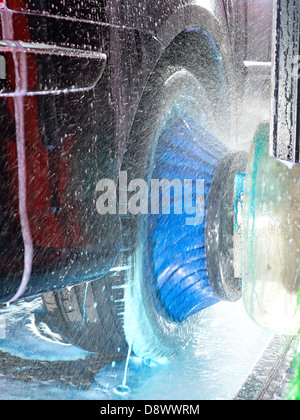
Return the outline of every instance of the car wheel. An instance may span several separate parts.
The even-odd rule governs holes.
[[[194,30],[180,35],[166,51],[151,76],[143,95],[130,136],[122,170],[130,180],[137,179],[147,180],[149,186],[151,179],[186,180],[204,179],[204,205],[202,223],[186,224],[187,214],[155,214],[121,215],[123,234],[123,248],[117,263],[109,275],[98,281],[59,292],[52,292],[44,296],[45,308],[72,343],[89,350],[107,352],[127,352],[127,344],[135,354],[144,359],[159,360],[172,355],[185,347],[192,337],[194,327],[199,321],[200,311],[218,301],[209,281],[206,257],[206,214],[208,200],[217,168],[229,151],[226,145],[230,131],[230,105],[226,72],[224,62],[211,38],[201,31]],[[170,205],[173,211],[175,203],[183,199],[174,192],[170,197]]]

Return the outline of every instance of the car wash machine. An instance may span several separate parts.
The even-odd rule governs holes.
[[[197,161],[201,161],[208,185],[205,226],[192,228],[188,237],[171,218],[148,218],[147,235],[143,235],[145,224],[141,223],[140,237],[148,237],[147,258],[139,255],[139,248],[133,257],[141,263],[135,263],[135,273],[128,284],[118,284],[120,291],[124,291],[125,297],[114,301],[125,302],[120,311],[124,314],[124,330],[127,341],[138,356],[147,357],[172,353],[173,339],[179,341],[184,335],[179,326],[190,316],[220,300],[236,301],[242,297],[246,311],[256,323],[279,334],[297,335],[300,325],[300,314],[297,308],[300,283],[300,178],[299,104],[300,4],[298,0],[276,0],[274,11],[274,30],[272,66],[272,93],[271,122],[258,126],[250,154],[225,155],[222,159],[223,150],[214,146],[214,137],[209,133],[204,131],[182,114],[171,115],[160,135],[162,147],[157,149],[157,164],[153,166],[152,178],[180,178],[183,164],[195,171]],[[103,321],[108,323],[108,331],[113,323],[109,323],[107,315],[104,311],[108,300],[101,295],[103,288],[101,284],[94,295],[103,300],[103,305],[91,303],[90,308],[84,308],[81,323],[74,325],[74,337],[82,332],[85,319],[98,316],[103,307]],[[64,317],[64,327],[72,323],[60,297],[52,295],[44,298],[48,313],[61,309]],[[188,151],[182,142],[182,138],[192,138],[197,134],[202,141],[196,148],[191,140]],[[25,282],[16,296],[27,295]],[[84,303],[90,300],[87,288],[81,294],[84,298]],[[101,54],[92,58],[103,64],[104,60]],[[177,157],[170,165],[173,149],[177,150]],[[14,49],[14,45],[2,43],[2,48]],[[177,71],[177,79],[183,78],[186,73]],[[156,273],[156,278],[147,275],[150,271]],[[112,340],[116,349],[120,347],[117,341]],[[52,234],[57,238],[57,228]],[[87,334],[90,339],[95,334]],[[146,279],[142,284],[140,277]],[[171,76],[168,82],[172,86]],[[149,348],[157,346],[155,351]],[[212,42],[208,37],[205,42]]]
[[[237,271],[241,268],[243,301],[248,314],[259,324],[280,334],[297,334],[300,326],[300,313],[297,309],[300,280],[300,182],[299,149],[300,145],[299,134],[300,123],[299,106],[299,50],[299,34],[300,12],[299,3],[294,1],[281,0],[276,2],[274,13],[274,47],[272,61],[272,91],[271,126],[261,126],[256,134],[250,155],[245,178],[238,175],[236,179],[235,206],[234,260]]]

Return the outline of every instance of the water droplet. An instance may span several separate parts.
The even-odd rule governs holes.
[[[130,392],[130,388],[128,386],[124,385],[121,385],[117,386],[114,390],[115,393],[122,396],[126,395]]]

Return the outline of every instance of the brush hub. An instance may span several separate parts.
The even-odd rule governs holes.
[[[207,209],[206,232],[206,256],[208,276],[210,284],[215,294],[219,300],[232,301],[237,301],[242,297],[241,279],[236,277],[233,263],[234,259],[235,200],[235,179],[237,174],[244,174],[246,170],[249,155],[245,152],[238,152],[225,155],[217,167],[209,197]]]

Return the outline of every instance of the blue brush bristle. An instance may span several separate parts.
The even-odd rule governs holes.
[[[182,322],[190,316],[218,302],[209,284],[206,261],[205,236],[206,206],[203,224],[196,226],[186,226],[186,214],[174,215],[172,208],[176,199],[173,188],[171,190],[171,215],[165,215],[161,214],[148,216],[148,246],[147,250],[152,266],[152,276],[145,281],[153,281],[151,289],[157,294],[155,299],[172,320]],[[155,159],[155,167],[153,168],[152,179],[166,179],[171,180],[178,179],[182,181],[186,179],[194,180],[199,179],[204,180],[205,203],[207,203],[217,166],[226,152],[226,147],[208,130],[199,125],[196,121],[189,116],[182,113],[174,113],[165,126],[158,141]]]

